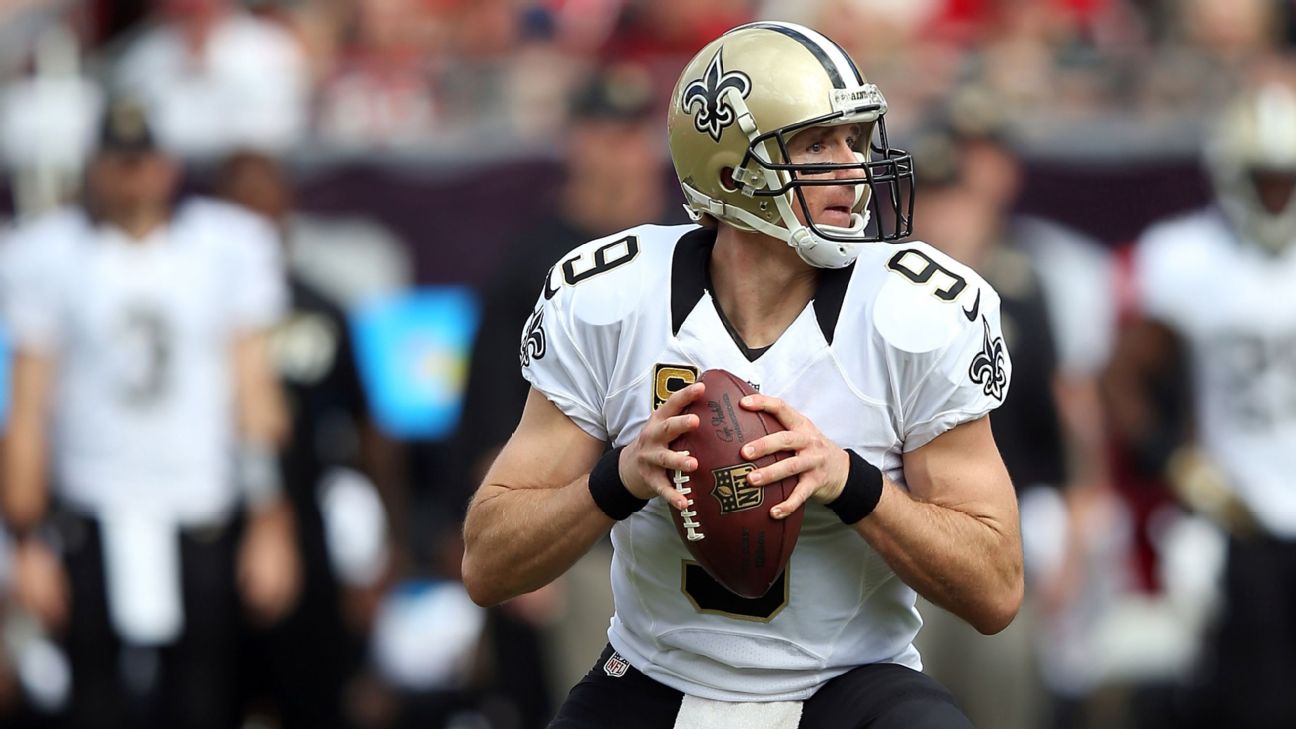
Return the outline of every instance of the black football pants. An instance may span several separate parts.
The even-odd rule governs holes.
[[[199,533],[180,533],[180,567],[185,628],[175,643],[155,648],[128,647],[118,638],[110,620],[102,544],[98,522],[92,518],[64,513],[59,518],[59,528],[71,592],[71,617],[62,641],[72,669],[72,694],[62,723],[70,729],[172,728],[197,729],[233,729],[239,725],[236,682],[239,608],[235,585],[235,559],[240,523]]]
[[[830,681],[805,703],[799,729],[971,729],[972,725],[956,704],[951,694],[930,677],[906,667],[894,664],[874,664],[857,668]],[[613,653],[610,645],[583,680],[572,689],[549,729],[672,729],[683,697],[682,693],[658,683],[631,667],[620,677],[609,676],[603,667]]]

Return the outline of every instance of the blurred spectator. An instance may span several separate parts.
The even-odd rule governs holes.
[[[708,42],[730,28],[752,20],[751,3],[746,0],[716,0],[702,4],[690,0],[626,0],[615,30],[599,54],[608,63],[631,63],[646,69],[651,77],[655,97],[664,108],[681,69],[688,59]]]
[[[1277,50],[1282,31],[1280,22],[1282,6],[1269,0],[1186,0],[1164,5],[1170,10],[1163,20],[1165,39],[1159,53],[1143,72],[1143,103],[1152,108],[1165,108],[1192,113],[1202,109],[1217,108],[1228,101],[1235,92],[1237,82]]]
[[[309,68],[301,45],[287,30],[237,8],[234,0],[156,0],[156,22],[131,42],[114,68],[113,79],[120,91],[141,98],[155,120],[161,144],[185,156],[209,158],[238,147],[249,146],[282,150],[299,142],[307,131],[310,88]]]
[[[1296,725],[1296,696],[1286,689],[1285,678],[1296,673],[1296,497],[1290,486],[1296,430],[1296,375],[1292,369],[1296,333],[1296,175],[1296,87],[1272,80],[1249,87],[1223,114],[1208,140],[1206,160],[1217,198],[1211,207],[1153,225],[1134,248],[1131,274],[1138,316],[1123,330],[1108,379],[1113,419],[1136,464],[1146,473],[1165,476],[1183,503],[1213,520],[1228,538],[1223,611],[1200,668],[1170,712],[1148,726],[1272,728]]]
[[[442,113],[435,80],[445,57],[444,45],[449,33],[444,18],[429,11],[428,6],[418,0],[355,0],[354,16],[338,30],[344,33],[339,58],[320,89],[318,129],[321,139],[344,146],[400,146],[426,139],[438,129]]]
[[[89,168],[87,204],[37,219],[15,233],[0,260],[5,320],[16,350],[10,388],[12,409],[4,444],[0,510],[14,539],[13,590],[18,603],[60,639],[73,669],[67,724],[74,727],[235,727],[240,719],[236,697],[237,631],[241,611],[264,625],[281,620],[296,600],[299,577],[292,515],[282,495],[273,453],[287,429],[280,394],[266,354],[266,331],[279,317],[284,295],[273,234],[264,221],[229,206],[197,199],[173,206],[178,166],[158,151],[141,107],[122,101],[108,107],[99,148]]]
[[[458,502],[463,506],[519,420],[528,387],[518,368],[518,343],[523,323],[534,306],[542,278],[562,256],[580,244],[631,226],[648,216],[666,214],[665,176],[652,85],[643,68],[615,65],[591,77],[574,96],[564,146],[566,177],[549,208],[553,212],[524,226],[522,237],[505,249],[508,257],[484,294],[484,314],[474,349],[455,455],[460,458]],[[568,573],[568,579],[492,612],[494,689],[520,704],[524,727],[542,726],[550,719],[553,687],[573,684],[587,668],[589,654],[598,652],[605,640],[602,630],[613,612],[607,575],[610,556],[606,545],[595,549]],[[538,643],[537,627],[561,617],[559,626],[549,626],[554,639],[547,647]],[[549,648],[556,652],[558,666],[546,665],[543,657]]]
[[[283,454],[285,485],[297,519],[298,544],[303,556],[303,593],[297,607],[282,623],[255,636],[253,654],[244,664],[245,675],[259,679],[254,689],[269,692],[285,729],[346,726],[350,707],[343,707],[344,687],[359,671],[373,614],[391,566],[386,513],[374,484],[362,473],[374,454],[365,457],[364,446],[375,442],[345,314],[334,300],[288,269],[289,308],[287,317],[274,329],[270,341],[271,357],[286,390],[293,435]],[[275,224],[282,246],[291,247],[293,192],[284,171],[272,157],[244,151],[225,161],[217,187],[222,197],[267,217]],[[343,606],[350,607],[350,625],[343,621]]]
[[[447,110],[445,122],[449,128],[461,132],[470,130],[477,137],[520,133],[525,137],[535,137],[538,131],[552,137],[561,121],[562,106],[574,79],[573,66],[580,67],[551,44],[552,29],[536,23],[529,24],[515,0],[480,0],[476,2],[457,2],[450,17],[452,45],[450,56],[439,77],[439,84]]]
[[[45,27],[31,41],[31,71],[0,88],[0,156],[9,171],[15,187],[15,207],[25,215],[43,212],[68,201],[78,190],[83,167],[94,143],[94,120],[101,115],[103,100],[99,87],[81,73],[79,40],[70,25],[60,21]]]

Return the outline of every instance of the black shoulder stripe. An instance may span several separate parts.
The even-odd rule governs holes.
[[[801,44],[816,57],[828,74],[835,88],[840,89],[846,88],[846,84],[839,71],[836,64],[823,49],[820,45],[805,35],[784,25],[773,23],[753,23],[746,27],[763,29],[777,32],[795,40]]]
[[[676,244],[673,256],[671,278],[671,300],[672,334],[677,336],[686,319],[701,299],[707,285],[709,258],[715,239],[716,231],[700,227],[683,235]]]
[[[854,268],[854,264],[844,268],[821,271],[814,300],[815,315],[826,342],[830,345],[834,342],[835,329],[837,325]]]

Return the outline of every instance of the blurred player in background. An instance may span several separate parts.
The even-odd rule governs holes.
[[[271,358],[285,389],[293,434],[283,454],[285,487],[294,509],[303,559],[303,593],[297,608],[279,625],[260,634],[244,667],[245,678],[254,677],[253,696],[268,690],[285,729],[347,726],[344,687],[361,667],[369,623],[389,568],[386,521],[376,490],[365,474],[364,444],[372,441],[368,411],[345,314],[336,302],[290,269],[288,315],[275,327],[270,340]],[[270,155],[245,150],[224,161],[217,184],[222,198],[261,214],[275,224],[282,247],[293,245],[290,219],[296,203],[286,172]],[[351,624],[344,623],[343,606],[350,607]]]
[[[534,288],[558,258],[579,244],[667,214],[665,176],[651,79],[642,68],[623,64],[593,74],[571,98],[568,129],[564,142],[564,180],[545,216],[524,225],[524,234],[506,248],[509,254],[484,293],[484,315],[475,343],[455,453],[464,490],[479,483],[520,417],[528,386],[516,369],[517,323],[525,320],[534,306]],[[494,611],[490,628],[495,635],[488,685],[516,701],[527,725],[550,720],[554,688],[569,686],[583,674],[590,655],[604,643],[600,631],[589,631],[590,625],[607,621],[613,609],[607,583],[611,545],[601,544],[569,572],[567,581]],[[553,639],[545,643],[536,623],[544,624]],[[556,671],[558,675],[547,681],[535,680]],[[557,624],[551,624],[559,610],[563,614]]]
[[[1016,615],[1023,589],[1016,500],[986,417],[1004,398],[1011,371],[999,326],[999,298],[977,274],[925,244],[874,245],[911,232],[912,158],[887,142],[884,99],[837,44],[813,30],[785,23],[755,23],[731,30],[703,48],[681,73],[668,114],[671,154],[690,212],[701,225],[636,227],[583,245],[554,264],[518,345],[524,374],[532,386],[521,421],[474,497],[465,525],[464,583],[476,601],[491,605],[548,584],[611,530],[616,610],[603,656],[568,697],[552,727],[843,727],[970,728],[946,689],[924,675],[912,641],[922,621],[914,607],[918,592],[989,634],[1002,630]],[[669,510],[687,507],[678,485],[697,461],[668,447],[675,437],[700,426],[698,417],[680,413],[703,392],[691,379],[707,368],[727,368],[763,393],[743,399],[742,407],[767,412],[788,429],[745,446],[748,459],[787,449],[796,455],[746,475],[753,487],[791,477],[799,484],[790,500],[769,506],[775,519],[805,505],[805,523],[786,572],[764,597],[739,599],[689,563]]]
[[[100,146],[88,169],[86,204],[38,219],[16,232],[0,260],[6,322],[16,350],[12,381],[12,412],[3,450],[3,517],[18,542],[13,558],[13,589],[19,603],[61,639],[73,669],[68,724],[74,727],[235,727],[240,720],[236,690],[237,628],[243,611],[267,625],[282,618],[296,601],[299,570],[292,513],[281,491],[276,451],[288,432],[281,394],[267,355],[266,333],[281,317],[286,295],[273,231],[263,220],[228,205],[197,199],[174,205],[179,166],[159,150],[140,107],[119,100],[106,113]]]
[[[1228,534],[1223,613],[1205,656],[1202,673],[1188,690],[1183,713],[1166,725],[1260,729],[1296,726],[1296,697],[1289,688],[1296,671],[1296,490],[1291,483],[1296,467],[1296,220],[1296,93],[1290,83],[1271,80],[1249,89],[1223,114],[1208,143],[1206,161],[1217,194],[1214,206],[1160,223],[1148,230],[1133,252],[1133,284],[1139,315],[1122,333],[1109,378],[1115,422],[1141,467],[1153,473],[1163,472],[1186,505],[1215,519]]]

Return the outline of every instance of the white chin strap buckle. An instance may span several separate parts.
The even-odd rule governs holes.
[[[808,227],[799,227],[790,235],[787,242],[792,247],[796,249],[802,249],[814,246],[817,242]]]

